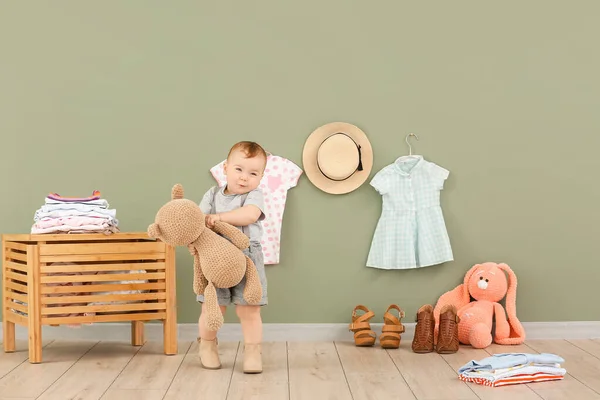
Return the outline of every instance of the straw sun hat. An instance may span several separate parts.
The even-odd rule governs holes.
[[[371,145],[365,133],[359,128],[351,124],[342,122],[332,122],[319,127],[310,134],[305,143],[303,150],[303,165],[307,178],[318,188],[327,193],[334,194],[344,194],[355,190],[365,182],[371,172],[373,161],[373,153]]]

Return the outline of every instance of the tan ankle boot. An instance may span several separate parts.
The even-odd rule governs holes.
[[[244,351],[244,356],[243,369],[244,373],[262,373],[262,355],[261,344],[245,344]]]
[[[434,351],[434,333],[435,323],[433,306],[427,303],[418,309],[417,314],[416,326],[412,343],[412,350],[416,353],[428,353]]]
[[[436,351],[441,354],[446,354],[455,353],[459,350],[458,327],[460,320],[457,314],[457,308],[453,305],[445,305],[440,312],[440,317],[438,337]]]
[[[199,344],[198,348],[198,352],[202,366],[207,369],[217,369],[221,368],[221,365],[218,352],[218,343],[217,339],[209,340],[198,338],[197,340]]]

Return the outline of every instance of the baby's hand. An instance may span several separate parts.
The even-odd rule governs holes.
[[[192,244],[190,244],[187,246],[189,251],[192,256],[195,256],[197,253],[195,246]]]
[[[216,221],[220,221],[221,220],[219,214],[209,214],[205,216],[205,220],[206,226],[213,230],[214,226],[214,225]]]

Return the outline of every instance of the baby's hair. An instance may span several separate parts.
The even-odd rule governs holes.
[[[265,150],[258,143],[250,141],[240,141],[232,146],[228,154],[227,158],[229,158],[231,154],[235,151],[240,151],[244,152],[247,158],[252,158],[258,155],[263,156],[266,162],[267,158],[267,155]]]

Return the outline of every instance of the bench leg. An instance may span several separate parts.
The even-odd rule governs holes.
[[[165,274],[165,280],[166,296],[165,303],[166,307],[165,312],[165,318],[163,321],[163,329],[164,351],[165,355],[174,355],[178,353],[177,332],[177,318],[176,295],[176,286],[175,281],[176,279],[175,250],[173,246],[167,246],[166,250],[165,265],[166,263]]]
[[[42,362],[42,334],[41,301],[40,288],[41,290],[40,277],[39,246],[35,245],[27,245],[27,259],[29,271],[27,278],[28,294],[28,317],[27,315],[28,328],[29,362],[34,364]]]
[[[14,352],[16,348],[15,341],[15,324],[14,322],[3,320],[3,340],[4,352]]]
[[[29,358],[29,362],[35,364],[42,362],[42,330],[41,324],[33,318],[30,318],[28,333]]]
[[[174,355],[178,353],[177,334],[177,328],[175,318],[166,318],[163,322],[164,353],[167,355]]]
[[[142,346],[144,343],[144,322],[142,321],[132,321],[131,324],[131,342],[133,346]]]

